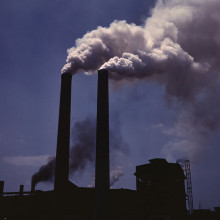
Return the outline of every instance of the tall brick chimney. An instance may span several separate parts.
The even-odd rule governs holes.
[[[96,156],[95,179],[95,220],[104,220],[108,219],[108,204],[109,180],[109,109],[108,86],[108,70],[103,69],[98,71],[98,84],[97,107],[97,117],[96,140]]]
[[[61,86],[60,99],[59,116],[58,129],[57,144],[56,159],[55,178],[54,185],[54,189],[56,193],[60,192],[64,190],[69,178],[69,154],[70,132],[70,125],[71,103],[71,87],[72,75],[69,73],[63,73],[61,76]]]

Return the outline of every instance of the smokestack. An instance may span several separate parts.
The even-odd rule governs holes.
[[[103,69],[98,71],[98,83],[97,106],[97,117],[96,140],[96,156],[95,179],[95,220],[102,220],[108,218],[108,198],[109,184],[110,186],[109,179],[109,113],[108,90],[108,70]]]
[[[69,153],[70,131],[70,125],[71,103],[71,85],[72,75],[69,73],[63,73],[61,76],[61,87],[60,98],[59,117],[58,130],[57,145],[56,160],[55,175],[54,188],[55,192],[60,192],[65,189],[65,185],[67,184],[69,177]]]
[[[4,181],[0,181],[0,196],[3,196],[4,188]]]
[[[24,185],[20,185],[19,193],[21,197],[22,196],[23,196],[24,189]]]

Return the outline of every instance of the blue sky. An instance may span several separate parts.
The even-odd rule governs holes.
[[[30,189],[30,178],[47,160],[48,156],[55,155],[57,133],[61,68],[65,63],[68,48],[74,46],[75,40],[98,26],[107,26],[116,19],[134,23],[141,26],[144,20],[148,17],[150,8],[154,5],[154,1],[134,0],[127,1],[123,0],[114,1],[106,0],[85,1],[37,0],[6,0],[0,2],[0,56],[1,60],[0,65],[0,107],[1,111],[0,118],[0,179],[5,181],[5,191],[17,191],[20,184],[24,184],[26,191]],[[168,155],[163,153],[164,146],[168,143],[176,141],[176,137],[170,135],[167,128],[173,127],[179,116],[179,107],[174,105],[170,107],[164,98],[164,88],[156,83],[137,82],[131,85],[125,85],[120,89],[110,86],[110,123],[117,119],[121,135],[127,147],[126,152],[112,152],[111,168],[119,165],[123,167],[125,174],[113,187],[135,188],[135,166],[146,163],[153,157],[163,157]],[[219,138],[216,131],[206,144],[208,150],[204,149],[192,163],[192,177],[195,208],[201,200],[204,209],[220,205],[220,177],[218,169],[220,163],[218,158],[219,152],[218,148]],[[86,76],[81,73],[73,76],[72,87],[72,123],[83,120],[89,116],[95,117],[96,111],[96,98],[97,76]],[[72,181],[81,186],[87,186],[93,177],[93,168],[89,165],[83,174],[78,173],[71,177]],[[167,157],[170,163],[181,157],[186,155],[180,153],[174,154],[172,158]],[[36,187],[46,189],[52,188],[53,184],[40,184]]]

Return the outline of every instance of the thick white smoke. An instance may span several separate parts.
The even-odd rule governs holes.
[[[190,0],[186,1],[174,0],[161,1],[159,0],[152,12],[152,16],[148,18],[143,26],[138,26],[134,24],[127,24],[126,21],[114,21],[109,28],[100,27],[86,34],[80,39],[76,39],[76,46],[68,50],[67,64],[63,67],[62,72],[70,72],[74,74],[79,71],[83,70],[90,74],[101,68],[108,68],[111,72],[111,77],[116,80],[127,78],[153,78],[158,81],[165,84],[168,94],[174,96],[181,98],[193,98],[194,94],[203,88],[206,81],[207,75],[213,74],[212,71],[219,67],[217,60],[220,51],[219,40],[219,27],[220,23],[219,14],[220,2],[217,0],[206,1],[202,0]],[[193,84],[190,88],[189,84]]]
[[[187,128],[197,132],[196,138],[208,135],[210,131],[217,130],[220,126],[220,114],[218,110],[220,106],[219,95],[220,95],[219,78],[220,64],[219,60],[220,54],[220,0],[158,0],[150,16],[145,22],[143,26],[138,26],[134,24],[129,24],[124,21],[114,21],[109,28],[100,27],[86,34],[80,39],[76,39],[76,46],[68,50],[67,63],[63,68],[61,72],[70,72],[74,74],[82,70],[89,74],[96,72],[100,68],[105,68],[109,70],[111,79],[116,80],[127,79],[131,80],[136,79],[153,80],[163,85],[165,89],[167,98],[172,101],[178,101],[183,111],[176,127],[181,127],[180,124],[187,124]],[[191,140],[193,145],[195,140]],[[165,149],[170,149],[167,145]]]

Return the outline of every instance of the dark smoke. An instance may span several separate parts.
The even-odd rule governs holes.
[[[93,165],[95,161],[95,150],[96,144],[95,140],[96,134],[96,122],[95,118],[90,117],[82,121],[75,123],[72,129],[71,134],[73,145],[70,149],[70,157],[69,168],[70,174],[74,175],[78,171],[82,172],[86,168],[87,164]],[[56,158],[50,158],[47,164],[42,166],[37,173],[32,176],[32,186],[36,186],[37,183],[42,182],[53,182],[55,173],[55,168]],[[127,151],[127,145],[123,141],[120,132],[119,126],[115,126],[120,122],[116,121],[112,123],[114,127],[115,125],[114,132],[110,127],[110,147],[114,151],[118,150]],[[121,174],[120,170],[116,170]]]
[[[41,182],[42,181],[46,182],[44,181],[52,182],[54,178],[55,166],[55,161],[56,163],[55,157],[50,157],[48,158],[48,162],[47,164],[42,166],[43,167],[40,167],[39,171],[32,176],[32,186],[34,186],[35,187],[37,183]]]
[[[95,119],[94,119],[89,118],[85,120],[80,122],[76,122],[73,127],[72,130],[72,135],[73,145],[70,149],[70,164],[69,162],[70,173],[73,174],[78,170],[83,170],[88,162],[93,162],[94,160],[95,154],[94,156],[95,150],[95,136],[96,130],[95,123]],[[42,182],[53,182],[55,173],[56,156],[52,158],[50,158],[49,162],[45,165],[42,166],[37,173],[35,173],[32,177],[32,184],[34,187],[37,183]]]
[[[73,175],[76,171],[80,171],[83,170],[86,166],[88,162],[93,163],[95,159],[95,146],[96,126],[96,122],[94,118],[87,118],[87,119],[81,122],[76,122],[72,130],[72,139],[75,145],[71,148],[70,153],[70,171]]]

